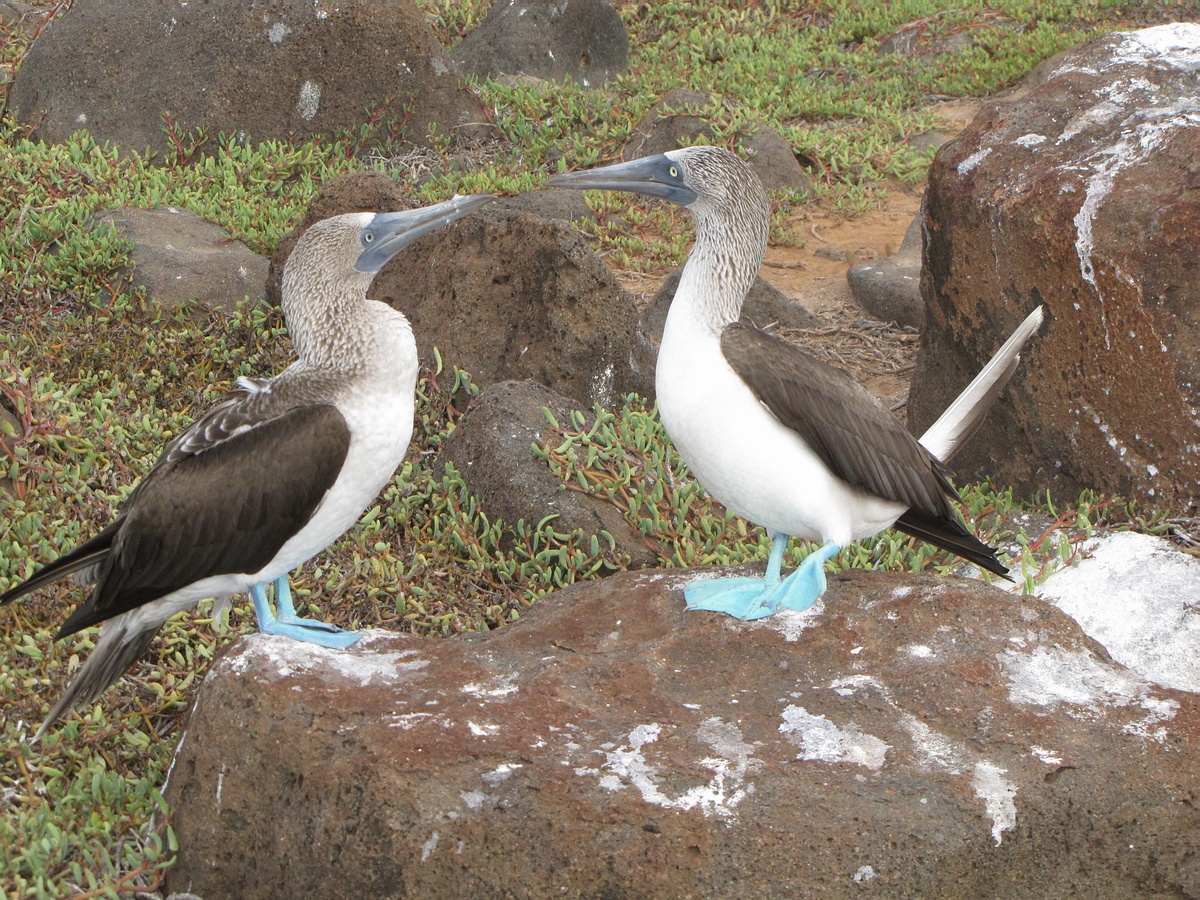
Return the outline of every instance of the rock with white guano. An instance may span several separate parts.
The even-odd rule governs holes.
[[[743,623],[718,614],[686,612],[681,588],[696,571],[625,574],[563,590],[540,600],[518,624],[490,634],[438,639],[375,632],[347,652],[321,651],[267,636],[243,637],[220,652],[194,704],[165,792],[181,849],[167,886],[208,896],[290,897],[299,882],[308,896],[755,897],[842,896],[868,888],[880,896],[963,897],[1198,895],[1200,874],[1193,836],[1200,832],[1200,697],[1155,686],[1113,661],[1064,614],[1040,600],[1012,597],[977,581],[857,571],[830,576],[829,592],[812,610]]]
[[[1195,162],[1200,146],[1200,24],[1181,23],[1102,37],[1065,56],[1047,80],[1016,102],[988,104],[968,129],[940,150],[931,168],[924,206],[926,240],[921,288],[926,305],[925,336],[908,404],[910,425],[918,432],[937,416],[1020,318],[1039,302],[1047,307],[1048,322],[1030,346],[1012,382],[975,437],[953,461],[963,481],[987,474],[1026,493],[1048,489],[1057,497],[1072,497],[1086,487],[1182,512],[1200,499],[1200,323],[1200,189]]]
[[[1158,685],[1200,693],[1200,561],[1161,538],[1135,532],[1118,532],[1101,535],[1084,543],[1080,549],[1083,556],[1077,565],[1054,572],[1038,589],[1037,594],[1074,618],[1087,634],[1099,641],[1118,662]]]

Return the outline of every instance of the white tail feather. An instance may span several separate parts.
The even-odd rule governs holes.
[[[1020,352],[1026,342],[1044,321],[1043,307],[1039,305],[1014,332],[966,388],[950,405],[933,425],[920,437],[919,442],[932,454],[943,462],[948,461],[978,427],[987,411],[1015,371],[1020,359]]]

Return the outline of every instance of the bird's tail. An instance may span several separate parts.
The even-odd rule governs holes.
[[[894,524],[894,528],[943,549],[948,550],[980,567],[1011,581],[1008,567],[997,558],[995,549],[979,540],[971,534],[959,522],[921,513],[910,508]]]
[[[101,627],[95,647],[36,733],[31,743],[36,743],[54,722],[73,708],[92,703],[132,665],[147,648],[163,623],[157,620],[147,621],[145,615],[138,616],[138,609],[106,621]]]
[[[8,603],[71,574],[92,569],[102,563],[110,551],[120,523],[119,518],[96,535],[62,556],[38,570],[33,576],[0,595],[0,606]]]
[[[1020,360],[1020,352],[1026,342],[1041,325],[1044,317],[1043,307],[1039,305],[1020,325],[967,387],[918,440],[930,453],[943,462],[947,462],[979,426],[991,405],[1014,373]]]

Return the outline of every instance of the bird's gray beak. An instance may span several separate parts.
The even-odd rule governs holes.
[[[364,249],[355,263],[355,270],[365,273],[376,273],[398,252],[425,234],[465,216],[497,198],[489,194],[456,196],[445,202],[414,210],[376,214],[361,232],[360,242]]]
[[[604,167],[553,176],[545,181],[546,186],[576,189],[595,189],[625,191],[660,198],[685,207],[694,203],[698,196],[684,183],[682,166],[664,154],[653,156]]]

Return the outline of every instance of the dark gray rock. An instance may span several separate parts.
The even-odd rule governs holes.
[[[204,129],[210,138],[200,151],[215,151],[218,132],[251,141],[304,139],[359,127],[371,113],[398,121],[408,116],[405,138],[421,145],[434,122],[441,134],[453,135],[486,119],[476,99],[462,88],[423,14],[408,0],[274,0],[268,6],[227,0],[181,3],[176,0],[78,0],[71,9],[49,25],[31,47],[13,83],[10,101],[22,122],[36,125],[34,136],[50,142],[62,141],[83,127],[99,140],[117,143],[123,150],[167,152],[171,142],[164,132],[164,116],[169,116],[179,134]]]
[[[168,309],[194,299],[211,309],[232,313],[245,297],[255,301],[263,296],[270,262],[230,236],[220,227],[187,210],[174,207],[143,209],[125,207],[95,214],[88,222],[89,229],[110,228],[132,241],[130,282],[145,289],[148,299]]]
[[[925,309],[921,295],[920,282],[922,259],[922,216],[918,215],[909,226],[897,252],[889,258],[852,265],[847,272],[847,278],[854,297],[864,309],[876,318],[920,329],[924,323]]]
[[[812,187],[811,181],[800,164],[790,144],[774,130],[764,127],[760,127],[741,136],[739,143],[748,154],[747,161],[759,177],[765,189],[771,192],[791,191],[801,194],[808,194]]]
[[[595,214],[586,202],[583,192],[564,190],[548,190],[522,193],[514,196],[501,199],[494,204],[493,209],[528,212],[543,218],[565,222],[573,222],[595,219]]]
[[[622,158],[633,159],[658,154],[700,141],[714,141],[716,134],[710,123],[719,113],[718,102],[709,95],[687,89],[677,89],[667,93],[642,119],[623,151]],[[737,137],[748,154],[747,160],[768,191],[790,190],[806,194],[811,188],[811,183],[795,156],[790,145],[777,133],[765,127],[759,127]]]
[[[623,158],[632,159],[659,154],[693,142],[695,138],[711,139],[716,135],[709,122],[721,112],[717,101],[712,95],[680,87],[665,94],[643,117],[623,151]]]
[[[31,36],[35,35],[44,24],[49,14],[49,10],[16,0],[0,0],[0,24],[9,29],[18,29]]]
[[[561,533],[582,529],[587,536],[606,531],[614,537],[618,554],[629,557],[628,568],[641,568],[655,564],[659,556],[609,501],[566,488],[545,463],[534,455],[530,446],[545,443],[553,433],[542,409],[549,409],[561,427],[571,428],[571,414],[579,407],[545,387],[531,382],[501,382],[482,391],[439,450],[435,463],[435,472],[452,462],[491,521],[502,520],[507,526],[502,543],[510,548],[514,540],[512,526],[522,519],[531,529],[547,516],[556,515],[554,529]]]
[[[637,304],[575,228],[524,212],[485,211],[421,239],[390,262],[375,279],[369,296],[396,306],[410,319],[422,359],[431,360],[435,345],[446,364],[462,367],[482,386],[508,380],[533,380],[588,407],[595,403],[611,407],[627,392],[653,397],[654,350],[639,331]]]
[[[750,290],[744,304],[741,319],[760,328],[776,325],[786,328],[805,329],[821,327],[821,320],[811,312],[792,300],[758,275]],[[682,270],[680,266],[665,278],[658,291],[642,312],[642,332],[656,345],[660,343],[663,329],[671,303],[677,290]]]
[[[1121,667],[1056,608],[972,581],[895,573],[850,572],[830,576],[830,590],[815,609],[743,624],[720,614],[685,612],[680,588],[698,572],[624,573],[542,598],[516,625],[488,634],[432,639],[374,631],[348,651],[330,651],[269,635],[243,636],[220,650],[194,703],[164,793],[180,848],[166,887],[214,897],[308,897],[851,897],[1194,897],[1200,895],[1200,801],[1200,696],[1157,687]]]
[[[452,49],[451,58],[462,72],[483,78],[518,75],[557,80],[569,78],[586,87],[600,87],[624,72],[628,64],[628,33],[616,9],[604,0],[496,0],[483,22]]]
[[[1196,414],[1200,369],[1200,194],[1196,163],[1200,143],[1199,24],[1183,23],[1101,38],[1062,57],[1048,79],[1017,102],[989,104],[956,140],[939,151],[930,170],[924,205],[926,241],[922,288],[926,309],[924,338],[908,402],[909,425],[918,434],[937,417],[1020,320],[1037,304],[1045,304],[1048,322],[1034,337],[1012,382],[975,436],[954,459],[955,471],[966,482],[988,474],[1026,494],[1048,489],[1053,496],[1073,497],[1086,488],[1137,499],[1144,507],[1183,512],[1200,504],[1200,422]]]

